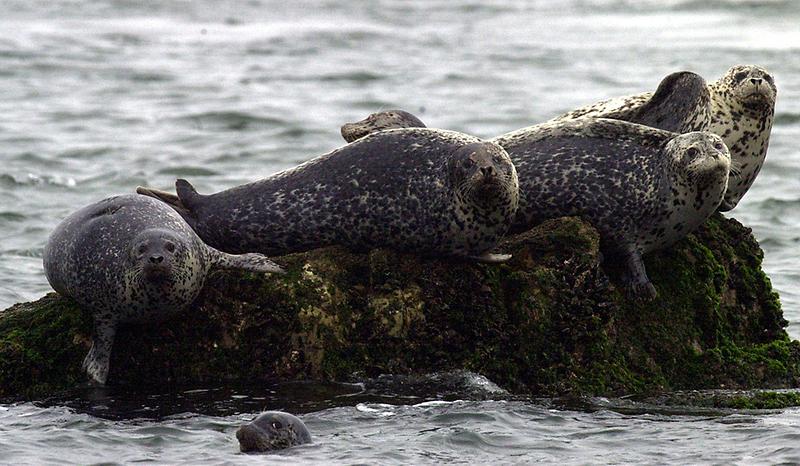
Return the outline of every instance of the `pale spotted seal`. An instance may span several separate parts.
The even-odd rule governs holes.
[[[364,119],[354,123],[347,123],[341,126],[341,136],[349,143],[375,132],[386,129],[411,128],[423,128],[427,126],[414,115],[405,111],[396,109],[373,113]]]
[[[674,243],[705,221],[719,205],[727,186],[731,155],[721,138],[711,132],[690,132],[682,135],[624,121],[585,117],[542,124],[510,133],[492,140],[506,149],[518,171],[520,183],[520,204],[511,232],[523,231],[549,218],[576,215],[586,217],[601,233],[603,251],[609,260],[622,263],[625,273],[623,279],[631,295],[647,299],[655,297],[655,289],[647,277],[641,255]]]
[[[91,348],[83,363],[83,368],[94,382],[105,384],[108,374],[111,351],[117,326],[121,323],[159,321],[187,307],[198,295],[207,274],[212,268],[237,268],[260,272],[281,272],[280,267],[258,254],[235,256],[218,251],[204,244],[179,215],[160,201],[137,195],[124,195],[109,198],[87,206],[68,216],[53,231],[44,249],[43,264],[47,280],[59,294],[73,298],[79,305],[93,311],[94,329]]]
[[[678,132],[699,131],[709,131],[721,136],[730,150],[733,170],[726,194],[718,210],[725,211],[733,209],[752,185],[765,160],[773,121],[777,90],[772,76],[765,69],[752,65],[738,65],[731,68],[719,79],[707,85],[708,104],[703,106],[704,92],[699,87],[699,77],[693,78],[685,72],[666,77],[655,93],[646,93],[605,101],[570,112],[554,119],[561,120],[587,116],[621,119]],[[677,86],[670,92],[661,92],[663,86],[667,91],[671,77]],[[658,115],[668,115],[663,121],[659,121]],[[692,110],[693,102],[697,102],[696,110]],[[674,109],[673,118],[667,117]]]
[[[508,256],[489,253],[510,226],[516,211],[519,198],[517,174],[507,154],[500,146],[458,132],[420,128],[381,131],[293,168],[256,182],[208,195],[199,195],[185,179],[176,182],[177,196],[147,188],[137,188],[138,193],[156,197],[172,205],[208,244],[228,252],[259,252],[271,255],[284,254],[337,244],[359,249],[386,247],[425,254],[470,257],[489,262],[505,260]]]
[[[310,433],[304,423],[295,416],[284,412],[274,411],[267,411],[258,416],[255,420],[239,428],[236,433],[241,452],[262,452],[283,449],[298,445],[309,443],[312,441]]]

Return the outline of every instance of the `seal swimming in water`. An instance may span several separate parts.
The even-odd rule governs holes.
[[[731,68],[719,79],[705,86],[709,97],[708,105],[702,105],[703,98],[698,79],[689,79],[689,74],[675,81],[674,92],[664,92],[665,98],[659,98],[662,88],[674,74],[667,77],[655,93],[645,93],[604,101],[565,114],[553,119],[559,121],[587,116],[621,119],[678,132],[709,131],[721,136],[730,150],[733,173],[725,197],[718,210],[728,211],[734,208],[752,185],[765,160],[773,121],[777,91],[773,77],[764,69],[753,65],[736,65]],[[668,117],[661,122],[651,116],[669,112],[669,102],[679,106],[672,119]],[[699,104],[695,110],[686,112],[694,100]],[[654,105],[654,101],[664,103]]]
[[[674,133],[620,120],[585,117],[536,125],[493,139],[507,150],[518,172],[520,187],[520,203],[511,233],[522,232],[549,218],[565,216],[583,216],[599,230],[604,255],[624,267],[623,281],[631,296],[652,300],[656,292],[645,271],[642,254],[665,247],[680,239],[704,222],[719,206],[727,187],[731,160],[729,151],[720,137],[710,132]]]
[[[312,442],[311,435],[303,422],[295,416],[284,412],[274,411],[267,411],[258,416],[255,420],[239,428],[235,434],[240,445],[240,452],[262,452],[282,449]]]
[[[226,252],[260,252],[271,256],[338,244],[358,249],[385,247],[428,254],[468,257],[489,262],[506,260],[509,256],[489,253],[511,225],[519,200],[517,173],[507,154],[501,147],[458,132],[420,128],[381,131],[305,163],[262,180],[209,195],[199,195],[185,179],[176,181],[177,195],[140,187],[137,192],[159,198],[173,206],[208,244]]]
[[[44,249],[43,262],[45,274],[50,284],[59,294],[73,298],[79,305],[92,310],[94,321],[94,330],[91,349],[83,362],[83,368],[91,379],[102,385],[106,382],[116,328],[119,323],[159,321],[173,315],[191,303],[199,293],[208,272],[213,268],[233,268],[262,272],[282,272],[281,268],[260,254],[232,255],[220,252],[204,244],[179,215],[163,203],[147,197],[132,194],[108,198],[80,209],[67,217],[52,232]]]

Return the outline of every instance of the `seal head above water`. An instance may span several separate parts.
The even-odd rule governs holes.
[[[274,411],[267,411],[258,416],[255,420],[239,428],[235,434],[240,445],[240,452],[263,452],[283,449],[312,442],[311,435],[304,423],[295,416],[284,412]]]
[[[83,363],[83,368],[94,382],[104,384],[107,379],[112,346],[118,324],[133,322],[153,322],[166,319],[188,306],[200,292],[208,272],[214,268],[233,268],[262,272],[281,272],[281,268],[262,255],[254,254],[235,256],[218,251],[204,244],[180,216],[163,203],[143,196],[125,195],[108,198],[80,209],[67,217],[53,231],[44,249],[43,264],[47,280],[59,294],[73,298],[79,305],[93,311],[94,329],[91,348]]]
[[[423,128],[427,126],[414,115],[403,110],[395,109],[373,113],[367,117],[357,122],[343,124],[340,129],[343,139],[349,143],[375,132],[387,129],[412,128]]]

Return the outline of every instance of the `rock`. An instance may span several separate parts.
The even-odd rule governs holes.
[[[229,380],[302,379],[347,380],[375,377],[385,373],[415,375],[465,369],[482,375],[513,393],[539,395],[616,395],[684,389],[739,389],[797,387],[800,373],[800,343],[788,339],[778,297],[761,268],[762,252],[748,228],[717,214],[699,230],[671,248],[646,258],[647,270],[660,295],[646,306],[628,301],[601,267],[597,231],[576,217],[551,220],[526,233],[509,238],[497,250],[514,254],[510,263],[496,265],[421,257],[384,250],[356,253],[333,247],[274,259],[289,270],[285,276],[263,276],[246,273],[218,273],[212,276],[195,304],[183,316],[163,324],[125,327],[117,335],[109,378],[110,385],[199,384]],[[35,302],[18,304],[0,313],[0,398],[37,398],[85,382],[80,365],[90,345],[91,317],[69,300],[51,293]]]

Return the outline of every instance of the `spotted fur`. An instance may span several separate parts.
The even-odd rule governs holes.
[[[674,88],[675,92],[664,92],[664,98],[657,98],[664,85],[669,83],[670,77],[665,78],[656,93],[646,93],[600,102],[557,117],[555,122],[586,116],[620,119],[678,132],[699,131],[709,131],[721,136],[730,150],[733,170],[727,191],[719,210],[726,211],[733,209],[752,185],[765,160],[774,116],[774,109],[777,91],[773,78],[765,69],[752,65],[738,65],[731,68],[720,79],[705,86],[705,92],[698,88],[698,79],[687,80]],[[667,118],[661,124],[650,116],[670,112],[670,101],[677,118]],[[662,101],[661,105],[653,105],[654,101]],[[693,100],[698,104],[693,110]]]
[[[80,209],[63,220],[52,233],[45,247],[43,260],[44,270],[50,284],[60,294],[73,298],[81,306],[92,310],[95,324],[92,346],[83,363],[83,368],[94,382],[105,384],[107,378],[111,351],[117,326],[122,323],[159,321],[177,313],[193,301],[198,294],[209,271],[214,267],[244,269],[263,272],[279,272],[281,268],[257,253],[235,257],[206,246],[180,216],[164,204],[153,199],[136,195],[123,195],[109,198]]]
[[[295,416],[284,412],[274,411],[267,411],[258,416],[255,420],[239,428],[235,434],[240,445],[240,452],[262,452],[283,449],[298,445],[312,443],[311,435],[304,423]]]
[[[423,128],[427,126],[424,123],[411,113],[401,110],[389,110],[374,113],[363,119],[357,122],[343,124],[340,129],[343,139],[349,143],[375,132],[387,129],[412,128]]]
[[[511,232],[524,231],[546,219],[564,216],[582,216],[599,230],[604,256],[625,266],[624,282],[634,296],[653,298],[656,291],[646,275],[641,255],[674,243],[705,221],[717,208],[727,187],[730,155],[721,137],[709,132],[694,132],[681,135],[619,120],[586,118],[544,124],[510,133],[492,140],[507,149],[518,171],[520,180],[520,206]]]
[[[381,131],[296,167],[259,181],[206,196],[197,194],[188,182],[180,179],[176,184],[178,197],[146,188],[139,188],[138,192],[157,197],[173,205],[208,244],[228,252],[254,251],[272,255],[289,253],[337,244],[359,249],[386,247],[429,254],[478,257],[493,248],[511,224],[519,201],[517,174],[506,152],[498,146],[461,133],[422,128]]]

